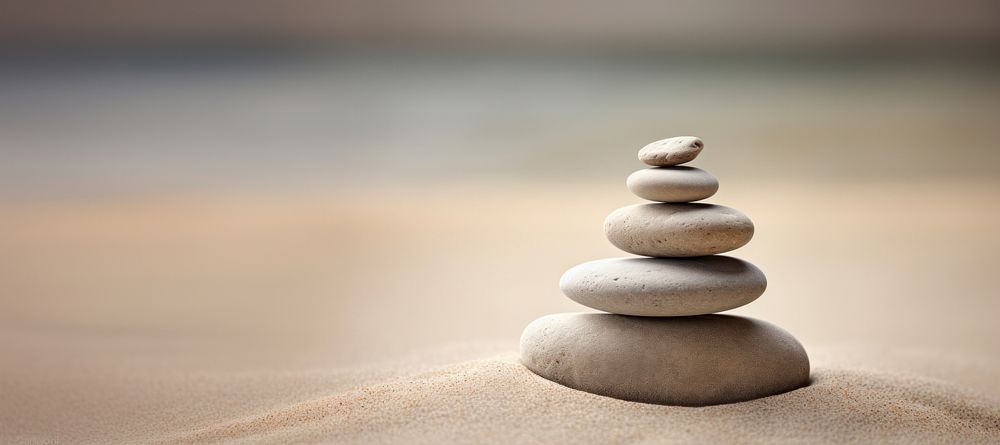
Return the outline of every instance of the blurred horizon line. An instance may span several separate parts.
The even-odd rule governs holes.
[[[862,47],[830,46],[818,48],[779,47],[737,48],[733,47],[667,48],[652,46],[597,46],[587,47],[552,45],[493,45],[479,46],[471,44],[436,45],[423,42],[411,42],[402,45],[376,42],[353,42],[319,43],[233,40],[206,42],[77,42],[16,44],[0,40],[0,65],[6,69],[22,67],[61,65],[83,68],[89,65],[103,68],[157,66],[191,66],[206,67],[248,63],[258,66],[267,63],[324,63],[341,56],[354,58],[379,57],[486,60],[497,60],[507,57],[524,60],[543,59],[548,62],[594,60],[642,65],[666,62],[779,66],[783,64],[820,67],[839,65],[889,66],[900,64],[916,64],[974,66],[981,68],[1000,68],[1000,43],[957,47],[927,45],[919,48],[885,45],[870,45]]]

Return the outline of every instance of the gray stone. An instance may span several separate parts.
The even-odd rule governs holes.
[[[560,288],[567,297],[587,307],[617,314],[654,317],[710,314],[739,307],[751,302],[763,294],[767,284],[766,277],[758,268],[746,261],[726,256],[707,256],[690,258],[615,258],[592,261],[575,266],[566,272],[560,280]]]
[[[605,234],[612,244],[629,253],[657,257],[685,257],[718,254],[739,248],[749,242],[753,235],[754,226],[748,217],[735,209],[718,205],[694,203],[659,203],[628,206],[616,210],[607,217],[604,223]]]
[[[692,167],[678,166],[674,167],[663,167],[643,169],[632,173],[627,179],[626,183],[629,190],[638,197],[653,201],[679,203],[695,201],[707,198],[715,194],[719,187],[718,180],[711,174],[703,170]]]
[[[809,357],[797,340],[784,330],[767,322],[749,318],[721,315],[661,318],[635,317],[611,314],[550,314],[536,320],[524,330],[521,339],[521,360],[526,367],[540,376],[568,387],[601,395],[632,401],[673,405],[700,406],[744,401],[789,391],[809,384]]]
[[[638,156],[641,161],[649,165],[658,166],[670,166],[682,164],[691,161],[696,158],[703,148],[704,144],[702,140],[696,137],[690,136],[680,136],[661,140],[648,144],[639,151]]]

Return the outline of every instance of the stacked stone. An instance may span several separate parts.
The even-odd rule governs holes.
[[[626,185],[637,197],[657,202],[619,208],[607,217],[604,227],[607,238],[621,250],[641,257],[603,259],[582,264],[566,271],[559,284],[564,294],[578,303],[607,313],[573,313],[548,315],[529,324],[521,338],[522,362],[534,373],[568,387],[626,400],[663,404],[697,406],[737,402],[781,393],[809,384],[809,361],[805,350],[793,336],[775,325],[755,319],[714,313],[740,307],[758,298],[766,288],[765,274],[748,262],[719,254],[748,244],[755,230],[749,218],[737,210],[718,205],[692,202],[711,197],[720,187],[716,178],[704,170],[679,165],[695,160],[705,144],[697,137],[677,137],[651,143],[639,151],[639,159],[652,167],[630,174]]]

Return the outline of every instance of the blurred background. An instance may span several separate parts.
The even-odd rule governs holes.
[[[712,202],[738,208],[756,221],[756,238],[733,255],[752,261],[769,274],[769,290],[760,300],[735,312],[767,319],[788,329],[806,344],[885,344],[897,348],[993,351],[998,347],[996,273],[1000,212],[1000,2],[979,0],[795,1],[400,1],[0,1],[0,343],[6,356],[32,365],[14,373],[66,366],[95,370],[160,367],[340,366],[487,342],[513,351],[523,325],[548,312],[585,310],[558,293],[558,276],[578,262],[620,254],[602,236],[602,218],[613,209],[640,201],[625,190],[624,177],[641,167],[635,152],[648,142],[676,135],[700,135],[707,147],[693,165],[710,170],[722,184]]]

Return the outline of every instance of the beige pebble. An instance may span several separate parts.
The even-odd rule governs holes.
[[[748,243],[753,236],[754,226],[749,217],[734,209],[719,205],[695,203],[657,203],[627,206],[616,210],[609,214],[604,223],[605,233],[609,241],[617,247],[631,254],[658,257],[684,257],[710,255],[731,251]]]
[[[571,313],[549,315],[535,320],[524,331],[521,338],[521,360],[526,367],[542,377],[571,388],[625,400],[660,404],[698,406],[739,402],[789,391],[809,384],[809,358],[798,341],[787,332],[769,323],[751,318],[721,315],[661,318],[635,317],[611,314]]]
[[[653,142],[645,146],[639,151],[638,156],[641,161],[649,165],[656,166],[673,166],[689,162],[696,158],[703,148],[704,144],[700,138],[691,136],[680,136],[661,140]]]
[[[578,265],[565,272],[560,281],[560,288],[567,297],[590,308],[618,314],[640,316],[684,316],[716,313],[746,305],[762,295],[767,285],[766,277],[758,268],[748,262],[732,257],[714,255],[694,258],[614,258],[592,261]]]
[[[673,167],[661,167],[644,169],[634,172],[627,178],[626,183],[629,190],[638,197],[653,201],[678,203],[696,201],[705,199],[715,194],[719,187],[719,182],[713,175],[704,170],[692,167],[677,166]]]

